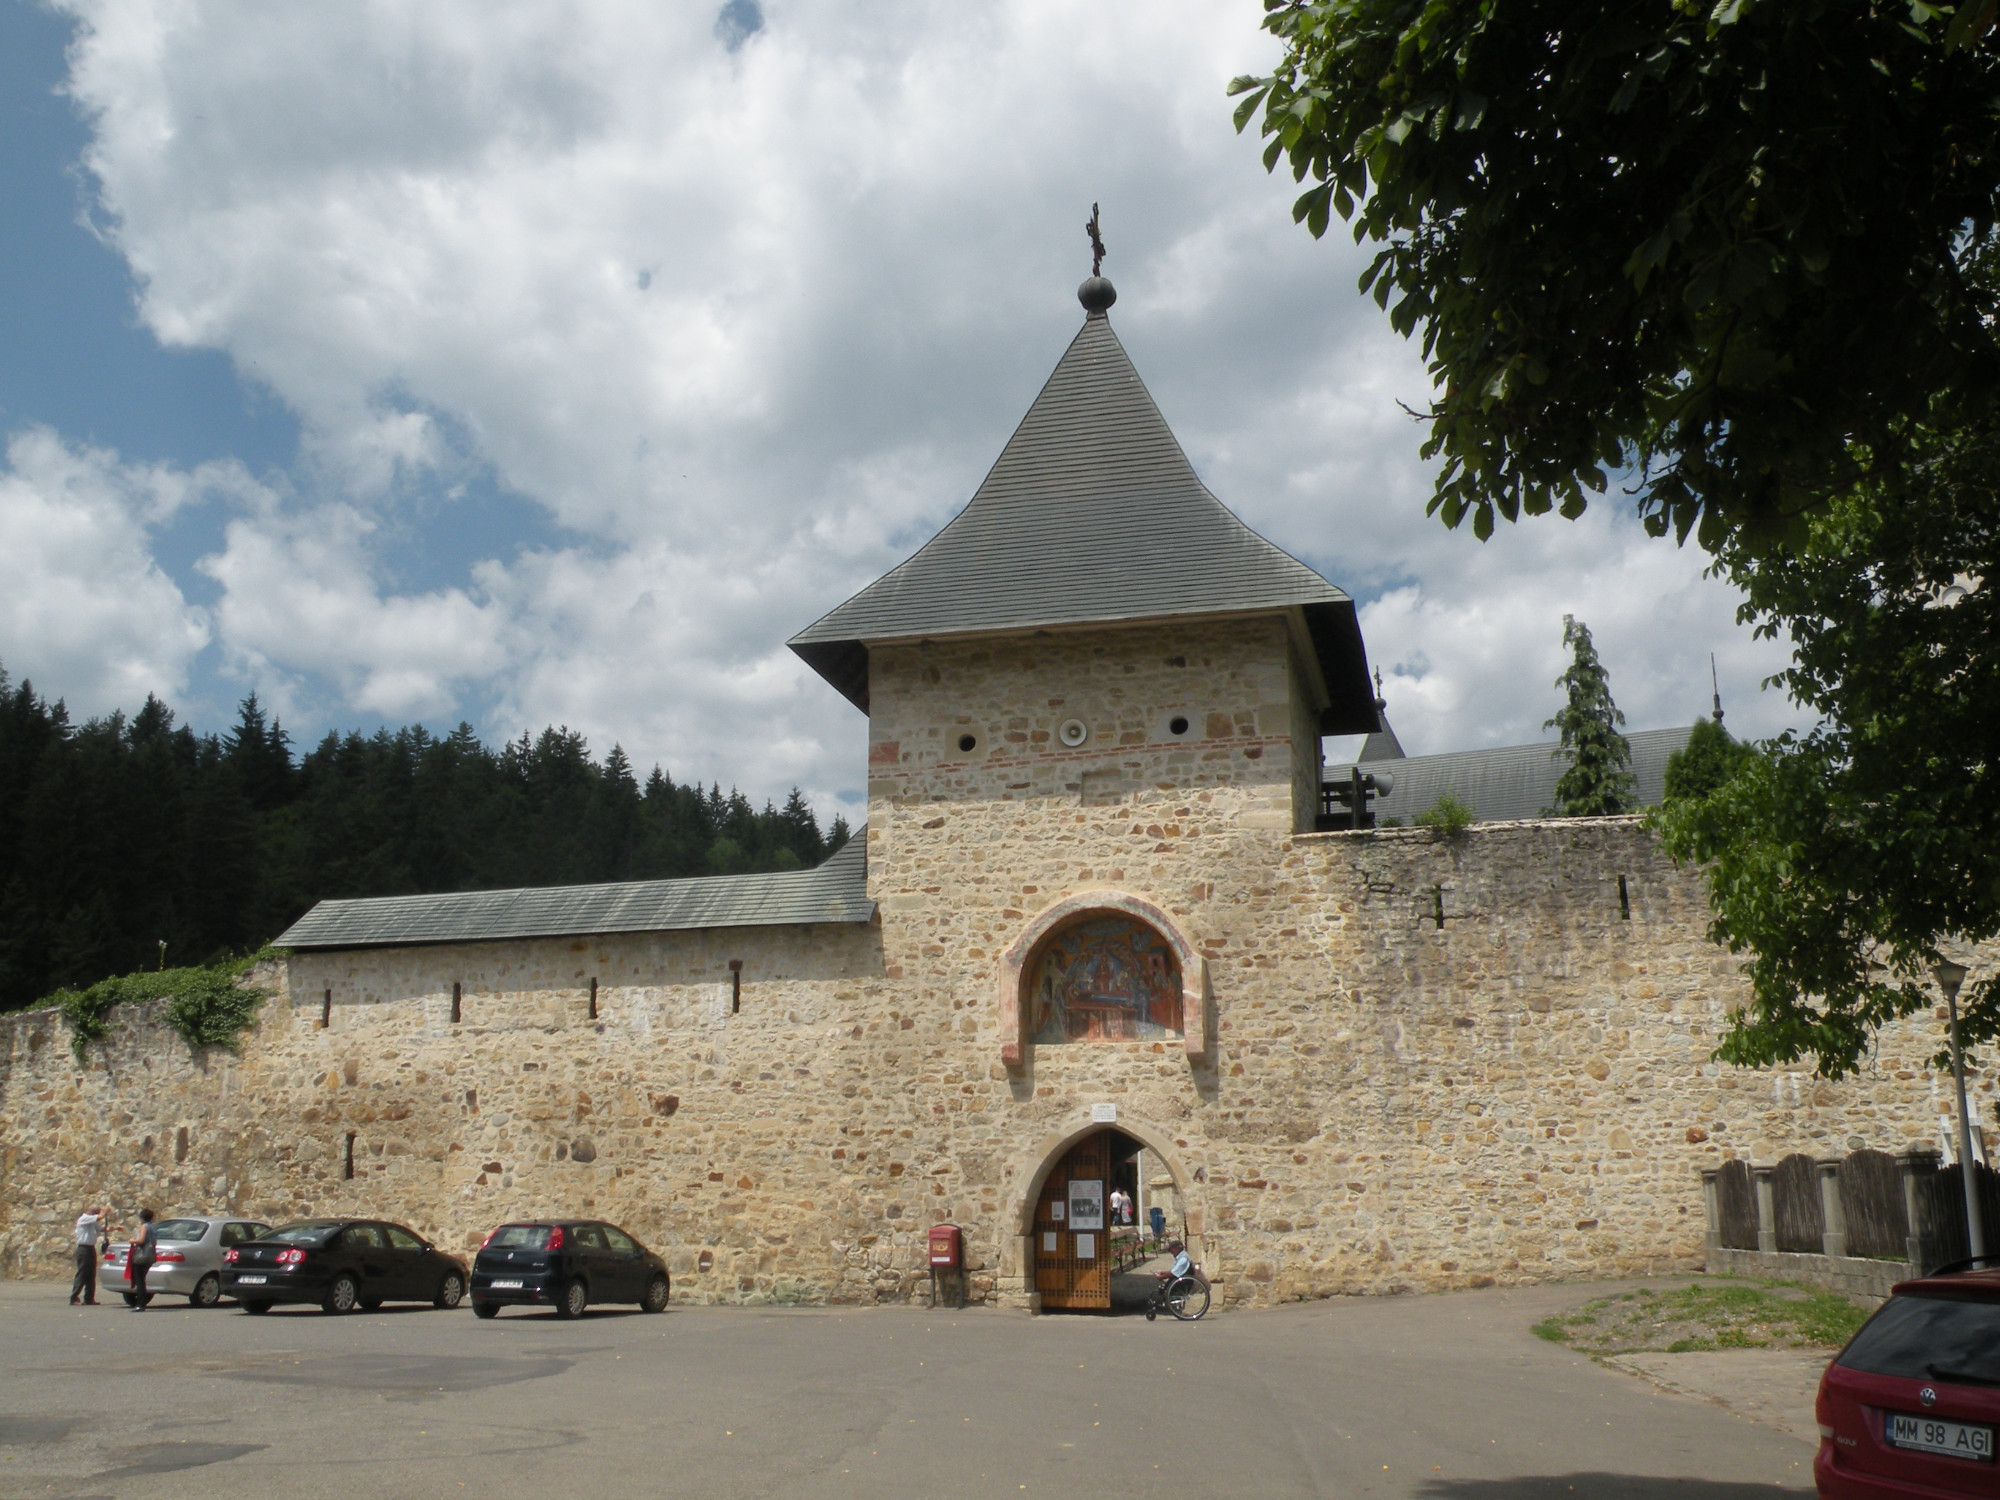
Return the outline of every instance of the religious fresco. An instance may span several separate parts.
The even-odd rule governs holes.
[[[1056,1043],[1179,1039],[1183,1028],[1181,971],[1171,948],[1159,934],[1143,923],[1122,915],[1108,915],[1077,922],[1050,937],[1036,965],[1031,991],[1033,1040],[1039,1044]]]

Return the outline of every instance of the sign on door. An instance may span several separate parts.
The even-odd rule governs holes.
[[[1100,1231],[1104,1228],[1104,1185],[1102,1180],[1072,1180],[1068,1186],[1069,1226],[1073,1232]]]

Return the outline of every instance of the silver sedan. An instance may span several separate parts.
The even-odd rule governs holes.
[[[221,1297],[221,1272],[224,1251],[268,1233],[267,1224],[231,1216],[195,1215],[160,1220],[155,1227],[156,1259],[146,1281],[147,1292],[187,1296],[192,1307],[213,1307]],[[129,1243],[114,1243],[100,1260],[97,1283],[101,1292],[121,1294],[129,1306],[136,1296],[125,1277]]]

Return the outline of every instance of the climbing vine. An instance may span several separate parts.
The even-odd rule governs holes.
[[[61,990],[50,999],[69,1029],[72,1052],[80,1064],[84,1061],[89,1044],[104,1040],[112,1027],[111,1013],[118,1004],[165,1000],[164,1021],[194,1049],[217,1048],[231,1052],[240,1051],[242,1035],[251,1027],[268,991],[240,983],[242,976],[272,952],[268,949],[208,966],[139,972],[105,979],[83,990]]]

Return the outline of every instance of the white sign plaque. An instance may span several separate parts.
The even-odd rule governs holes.
[[[1093,1260],[1095,1257],[1094,1234],[1082,1233],[1076,1236],[1076,1259],[1081,1260]]]
[[[1100,1180],[1072,1180],[1068,1186],[1068,1204],[1070,1225],[1073,1231],[1098,1231],[1104,1229],[1104,1183]]]
[[[1049,1216],[1052,1221],[1060,1223],[1064,1221],[1066,1205],[1062,1200],[1053,1200],[1049,1206]]]
[[[1058,1246],[1058,1233],[1054,1231],[1044,1231],[1042,1248],[1045,1253],[1053,1254],[1057,1252]]]
[[[1093,1123],[1115,1123],[1117,1119],[1117,1107],[1115,1103],[1097,1103],[1092,1106],[1091,1117]]]

